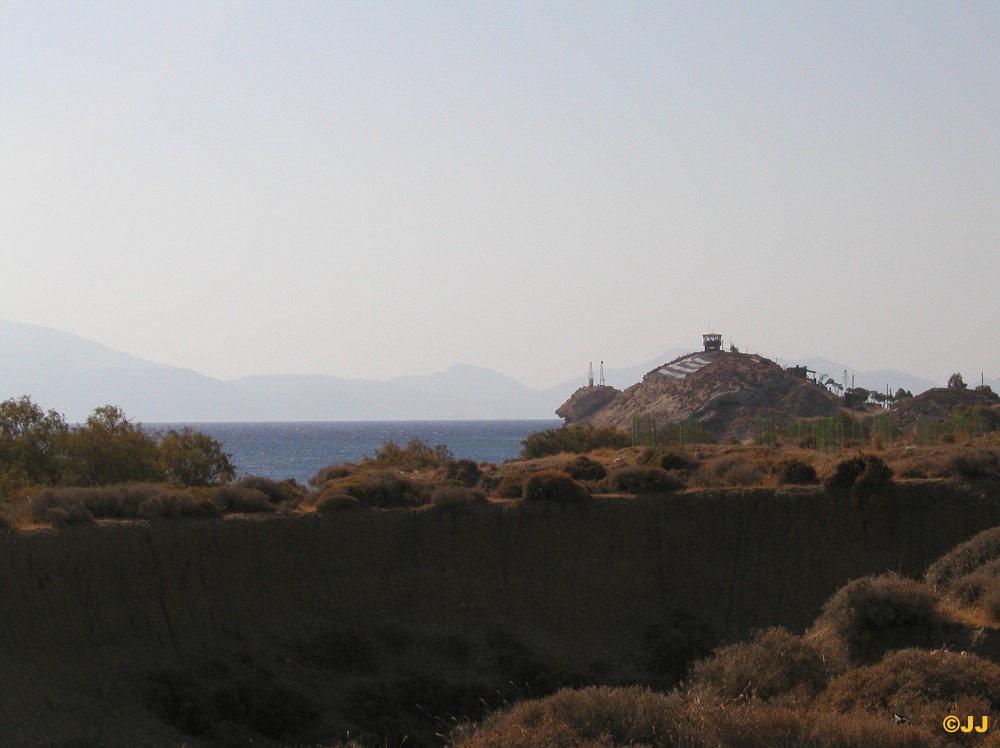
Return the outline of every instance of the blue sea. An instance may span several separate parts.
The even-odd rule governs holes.
[[[497,463],[519,456],[522,440],[529,434],[561,425],[561,420],[538,420],[379,421],[369,422],[335,422],[159,423],[146,423],[143,427],[154,432],[188,425],[219,440],[237,468],[239,476],[254,475],[280,480],[291,478],[304,484],[323,467],[348,461],[356,462],[375,453],[386,442],[393,441],[402,446],[412,438],[419,438],[432,446],[444,444],[456,458]]]

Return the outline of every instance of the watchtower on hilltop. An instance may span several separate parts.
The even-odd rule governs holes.
[[[708,333],[703,335],[704,348],[705,352],[716,352],[721,351],[722,345],[722,335],[717,333]]]

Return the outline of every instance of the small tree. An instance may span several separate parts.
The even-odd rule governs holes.
[[[208,486],[229,483],[235,476],[236,470],[230,459],[230,455],[223,451],[221,443],[208,435],[185,426],[180,432],[172,428],[168,430],[159,445],[160,457],[168,479],[185,486]]]
[[[8,490],[33,485],[49,485],[56,481],[60,465],[60,440],[67,431],[67,427],[61,415],[52,410],[45,412],[26,395],[16,399],[12,398],[0,403],[0,488]]]
[[[118,406],[107,405],[96,409],[83,426],[74,429],[65,436],[67,460],[62,483],[71,485],[92,486],[133,481],[158,481],[164,478],[157,441],[138,424],[129,420]]]
[[[967,389],[967,385],[960,373],[956,372],[951,375],[948,380],[947,385],[948,388],[957,389]]]

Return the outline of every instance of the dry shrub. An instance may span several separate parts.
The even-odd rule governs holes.
[[[607,475],[607,471],[603,464],[585,455],[580,455],[567,464],[564,469],[568,473],[575,479],[581,481],[598,481],[603,479]]]
[[[973,654],[911,648],[891,652],[877,663],[848,671],[832,681],[818,701],[842,712],[866,712],[872,714],[903,714],[915,725],[925,722],[930,727],[939,728],[941,719],[948,714],[974,714],[995,713],[1000,707],[1000,665]]]
[[[532,501],[578,502],[589,500],[590,492],[580,483],[572,478],[568,473],[558,470],[545,470],[530,475],[523,485],[523,496],[525,500]]]
[[[276,506],[283,505],[290,507],[296,506],[306,495],[306,490],[293,479],[284,480],[279,482],[265,477],[255,476],[248,476],[237,481],[233,485],[239,488],[252,489],[263,493],[271,504]]]
[[[960,544],[929,566],[925,576],[925,581],[939,591],[944,591],[957,579],[976,571],[979,567],[1000,558],[1000,526],[980,532],[969,540]]]
[[[776,471],[778,476],[778,481],[780,485],[812,485],[818,483],[817,471],[813,465],[796,458],[788,458],[779,463],[776,467]]]
[[[334,512],[340,510],[357,508],[361,506],[359,499],[346,493],[334,492],[324,492],[318,499],[316,503],[316,510],[322,514]]]
[[[134,483],[114,486],[94,487],[79,491],[84,504],[96,519],[120,519],[135,518],[140,516],[139,507],[151,497],[156,495],[167,489],[162,484],[142,483]]]
[[[766,748],[807,746],[815,748],[942,748],[948,743],[942,738],[939,723],[938,732],[917,730],[908,724],[895,724],[891,715],[840,714],[830,711],[794,709],[782,704],[765,702],[750,702],[736,707],[723,703],[696,703],[690,705],[688,740],[683,745],[699,748]]]
[[[83,500],[84,489],[70,488],[63,489],[45,488],[31,495],[26,504],[25,513],[30,522],[58,527],[93,524],[95,520],[93,515],[86,507]]]
[[[431,494],[431,503],[433,507],[445,509],[486,503],[486,494],[481,490],[464,486],[452,485],[443,485],[435,488]]]
[[[659,467],[635,465],[622,467],[614,470],[609,474],[606,480],[607,488],[612,491],[632,494],[655,493],[666,493],[682,490],[685,486],[685,480],[677,474],[669,472]]]
[[[639,687],[616,688],[597,686],[575,690],[563,689],[546,698],[523,701],[486,719],[479,727],[464,727],[452,735],[456,748],[602,748],[618,746],[670,746],[678,744],[680,732],[678,724],[683,705],[678,695],[664,695]]]
[[[317,488],[321,488],[329,482],[335,480],[345,478],[352,474],[354,468],[349,465],[331,465],[321,469],[313,476],[308,481],[309,484]]]
[[[211,489],[209,495],[224,513],[237,513],[241,514],[258,513],[269,513],[275,510],[267,495],[263,491],[237,484],[232,484]]]
[[[771,628],[757,633],[750,642],[743,642],[720,648],[710,657],[696,664],[692,671],[690,685],[712,691],[721,699],[727,701],[759,699],[770,700],[785,696],[810,698],[821,692],[840,668],[812,641],[792,634],[783,628]]]
[[[953,474],[957,474],[968,479],[974,479],[991,478],[1000,476],[1000,453],[996,450],[982,447],[967,449],[962,449],[949,457],[948,464],[949,471]]]
[[[767,468],[765,464],[749,457],[733,454],[720,457],[700,467],[695,475],[696,481],[702,485],[712,487],[744,487],[757,486],[762,484],[767,473]]]
[[[163,489],[144,500],[138,507],[138,516],[146,519],[176,517],[195,517],[208,518],[221,516],[222,512],[218,504],[209,497],[202,495],[196,496],[186,491]]]
[[[850,655],[857,656],[865,654],[872,637],[890,630],[898,637],[905,636],[906,630],[937,623],[936,606],[938,600],[930,587],[917,581],[904,578],[892,572],[877,576],[872,576],[853,581],[838,590],[827,602],[815,625],[816,631],[828,631],[838,637],[847,647]]]
[[[497,485],[496,490],[496,495],[502,498],[506,498],[510,499],[519,498],[523,495],[524,488],[523,481],[520,477],[514,476],[504,476]]]
[[[657,466],[665,470],[670,471],[675,470],[689,473],[695,470],[700,464],[697,459],[679,450],[671,450],[664,452],[656,452],[647,463]]]

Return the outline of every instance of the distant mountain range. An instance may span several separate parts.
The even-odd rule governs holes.
[[[552,419],[555,411],[575,390],[586,384],[586,373],[544,390],[535,390],[493,370],[458,363],[443,373],[386,380],[352,379],[321,375],[282,375],[248,376],[232,380],[215,379],[194,371],[143,360],[69,333],[33,325],[0,320],[0,400],[28,394],[39,406],[61,412],[70,423],[84,420],[97,406],[117,404],[132,418],[146,422],[168,422],[340,420]],[[940,384],[894,371],[860,372],[836,362],[815,358],[781,363],[799,363],[841,381],[844,369],[855,376],[855,384],[869,389],[904,388],[916,393]],[[645,373],[693,349],[671,349],[655,359],[629,368],[604,370],[606,383],[621,390],[639,381]]]

